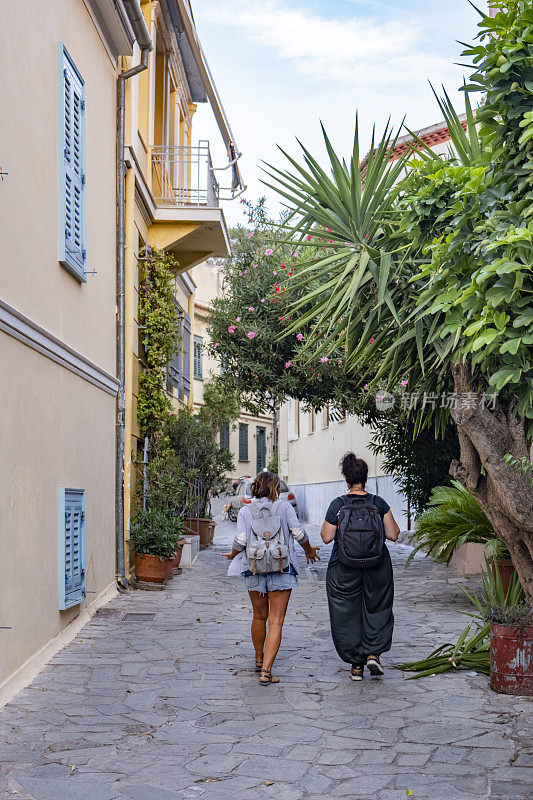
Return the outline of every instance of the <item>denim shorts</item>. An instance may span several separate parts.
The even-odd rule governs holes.
[[[270,573],[244,576],[245,583],[247,591],[255,591],[263,594],[275,591],[293,589],[298,586],[298,580],[295,574],[276,572]]]

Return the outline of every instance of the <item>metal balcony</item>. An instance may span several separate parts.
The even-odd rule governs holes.
[[[209,142],[204,140],[194,147],[180,146],[152,147],[152,192],[157,205],[170,207],[175,206],[219,207],[219,186],[215,178],[210,155]]]

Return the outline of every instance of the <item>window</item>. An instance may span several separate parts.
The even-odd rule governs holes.
[[[186,313],[184,313],[183,318],[183,391],[186,396],[189,397],[191,385],[190,367],[191,355],[191,317]]]
[[[324,429],[329,427],[329,405],[328,403],[323,407],[322,412],[322,428]]]
[[[257,426],[256,431],[256,470],[258,473],[266,467],[266,428]]]
[[[203,366],[202,362],[203,344],[203,338],[199,336],[194,336],[194,344],[193,367],[193,372],[194,378],[199,380],[203,380]]]
[[[230,449],[230,434],[229,425],[225,425],[220,428],[220,444],[221,448],[228,450]]]
[[[248,453],[248,424],[239,423],[239,462],[246,462],[249,460]]]
[[[309,436],[315,432],[315,412],[316,411],[312,410],[309,412],[308,419],[309,425],[308,432]]]
[[[177,348],[167,368],[167,391],[171,392],[174,386],[177,390],[178,398],[189,397],[191,385],[190,369],[191,353],[191,319],[189,315],[183,312],[183,310],[176,299],[174,297],[174,301],[177,310],[179,326],[179,339]]]
[[[59,262],[81,281],[86,281],[86,185],[85,162],[85,87],[84,82],[63,44],[58,42],[58,140],[59,144],[58,161],[59,207]]]
[[[62,611],[82,602],[86,598],[85,583],[85,491],[61,488],[59,498],[59,607]]]

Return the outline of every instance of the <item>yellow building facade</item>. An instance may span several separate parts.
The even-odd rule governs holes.
[[[133,37],[125,17],[111,0],[47,0],[46,4],[21,0],[3,7],[0,45],[2,52],[2,102],[5,114],[0,135],[0,163],[5,174],[0,186],[0,237],[2,244],[0,259],[0,509],[0,704],[11,698],[76,631],[95,609],[115,593],[115,426],[118,383],[116,367],[116,89],[120,55],[132,53]]]
[[[178,263],[175,284],[175,299],[181,325],[181,345],[168,367],[167,390],[175,408],[193,405],[193,341],[195,284],[189,272],[193,266],[212,256],[229,256],[230,244],[223,212],[219,205],[220,192],[207,141],[202,140],[202,131],[193,131],[193,117],[198,103],[210,103],[227,150],[230,180],[229,194],[237,194],[243,187],[237,164],[238,153],[199,41],[190,5],[186,0],[148,0],[140,5],[152,43],[147,69],[128,80],[126,92],[125,191],[125,419],[124,521],[126,577],[130,576],[132,555],[128,550],[129,523],[135,508],[139,475],[138,465],[144,454],[137,413],[138,379],[143,366],[138,319],[139,256],[146,247],[171,251]],[[125,68],[138,61],[138,54],[125,61]]]

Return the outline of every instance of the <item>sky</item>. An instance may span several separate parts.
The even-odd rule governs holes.
[[[363,152],[367,152],[373,123],[381,133],[389,116],[396,127],[405,119],[412,131],[438,122],[442,119],[428,82],[439,88],[443,83],[462,112],[462,96],[456,92],[468,70],[458,64],[463,45],[474,40],[479,15],[466,0],[193,0],[192,5],[199,36],[241,155],[240,168],[247,187],[244,197],[253,201],[265,193],[269,211],[275,216],[281,209],[274,192],[261,184],[261,161],[283,168],[287,163],[277,146],[298,157],[297,137],[321,162],[325,161],[320,122],[324,125],[338,155],[351,154],[356,110],[359,115]],[[214,167],[223,167],[228,160],[209,105],[199,104],[193,127],[194,139],[210,139]],[[245,223],[242,204],[237,200],[222,203],[228,224]],[[216,174],[222,187],[229,179],[229,171]],[[478,0],[478,7],[485,8],[486,0]]]

